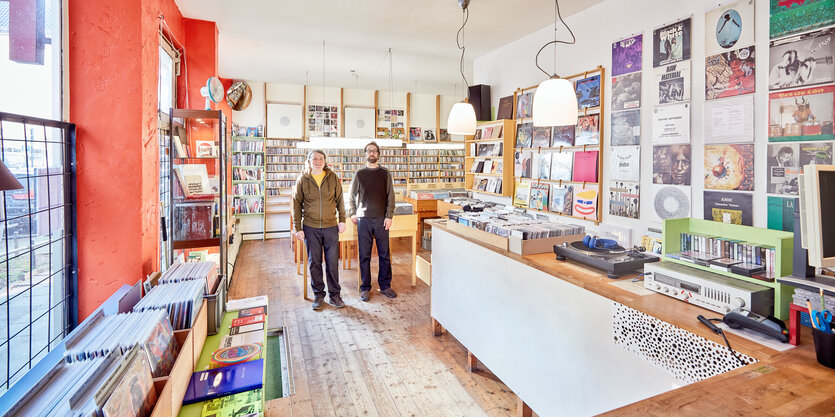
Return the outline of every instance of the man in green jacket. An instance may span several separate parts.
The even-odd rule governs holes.
[[[315,298],[312,306],[313,310],[322,310],[325,294],[322,266],[323,250],[326,267],[327,287],[330,298],[330,304],[337,308],[341,308],[345,305],[341,297],[338,270],[338,248],[339,234],[345,231],[345,215],[342,186],[339,177],[327,166],[325,153],[321,150],[313,150],[308,155],[306,164],[307,168],[298,176],[293,194],[293,205],[295,237],[306,244],[312,288]]]

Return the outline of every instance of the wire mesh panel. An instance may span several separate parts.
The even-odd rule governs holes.
[[[0,160],[22,185],[21,189],[2,190],[3,200],[0,209],[0,330],[0,393],[4,392],[64,338],[76,320],[77,302],[74,292],[77,266],[74,206],[75,196],[74,148],[75,140],[75,128],[73,124],[0,112]]]

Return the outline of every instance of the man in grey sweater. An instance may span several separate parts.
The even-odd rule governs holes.
[[[357,225],[359,260],[359,264],[362,281],[360,297],[362,301],[370,301],[371,279],[370,265],[372,245],[376,242],[379,262],[378,281],[380,292],[390,298],[396,297],[396,293],[391,287],[392,273],[391,268],[391,257],[389,249],[389,230],[392,225],[392,219],[395,207],[395,200],[392,177],[388,169],[378,165],[380,149],[376,142],[372,141],[365,146],[366,166],[355,173],[351,185],[349,207],[349,214],[353,223]]]

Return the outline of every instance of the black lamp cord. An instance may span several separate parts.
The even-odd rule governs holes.
[[[726,345],[730,352],[743,366],[748,365],[745,361],[740,358],[736,352],[732,349],[726,336],[723,330],[717,327],[718,332],[723,338]],[[723,320],[722,319],[714,318],[710,318],[706,320],[720,322]]]
[[[555,19],[554,40],[544,44],[536,54],[535,63],[538,68],[549,77],[556,76],[556,74],[551,74],[546,71],[538,64],[538,60],[539,56],[544,49],[549,45],[558,43],[570,45],[576,42],[575,36],[569,26],[566,24],[561,16],[559,9],[558,0],[555,0]],[[568,41],[557,40],[556,35],[557,29],[556,25],[558,19],[568,30],[571,35],[572,40],[570,42]],[[555,62],[556,60],[556,51],[555,53]],[[556,70],[556,61],[555,63],[555,72]]]
[[[461,27],[458,31],[456,37],[457,48],[461,50],[461,55],[459,67],[460,72],[464,81],[465,88],[467,91],[467,96],[469,100],[469,85],[467,80],[464,74],[463,68],[463,64],[465,51],[465,46],[462,45],[461,35],[464,28],[468,20],[469,14],[468,9],[464,7],[463,12],[463,22]]]

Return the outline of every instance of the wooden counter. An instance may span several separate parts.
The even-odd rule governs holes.
[[[608,412],[607,415],[708,415],[727,414],[792,415],[819,415],[832,413],[835,408],[835,371],[817,364],[809,332],[805,332],[802,346],[781,353],[731,333],[727,333],[731,346],[739,352],[755,358],[758,362],[662,393]],[[706,317],[721,317],[719,314],[660,294],[641,296],[611,285],[612,279],[607,278],[605,272],[571,261],[557,261],[552,253],[522,256],[481,243],[447,228],[442,221],[431,221],[433,227],[480,246],[485,249],[561,280],[724,346],[724,340],[710,331],[696,319],[700,313]],[[525,400],[523,393],[517,392],[521,399]],[[619,279],[630,280],[635,275]],[[512,316],[516,312],[506,312]]]

